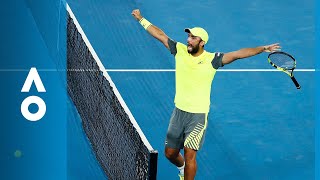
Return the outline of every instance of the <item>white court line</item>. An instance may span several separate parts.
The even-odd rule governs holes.
[[[175,72],[175,69],[105,69],[109,72]],[[219,69],[216,71],[227,72],[276,72],[280,70],[275,69]],[[298,72],[313,72],[316,70],[314,69],[296,69],[293,71]]]
[[[0,72],[29,72],[31,68],[29,69],[0,69]],[[64,70],[60,69],[37,69],[37,71],[48,72],[54,72],[61,71],[65,71],[65,68]]]
[[[175,69],[105,69],[105,71],[110,72],[175,72]],[[216,71],[225,72],[279,72],[279,70],[275,69],[219,69]],[[0,69],[0,72],[21,72],[28,71],[31,69]],[[37,71],[48,72],[66,71],[66,69],[37,69]],[[293,71],[298,72],[314,72],[317,70],[313,69],[296,69]],[[88,70],[80,69],[76,70],[77,69],[71,71],[98,71],[96,70]]]

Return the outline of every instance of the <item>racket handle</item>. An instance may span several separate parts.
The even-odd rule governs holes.
[[[295,85],[297,89],[300,89],[301,87],[293,75],[291,78]]]

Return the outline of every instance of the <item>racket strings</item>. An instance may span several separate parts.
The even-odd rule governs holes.
[[[289,56],[285,54],[273,54],[269,57],[271,61],[271,62],[275,64],[277,66],[287,70],[291,70],[295,68],[295,64],[296,65],[294,60]]]

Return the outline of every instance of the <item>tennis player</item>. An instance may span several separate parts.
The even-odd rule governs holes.
[[[195,177],[197,168],[196,159],[196,154],[203,144],[206,130],[210,105],[210,97],[212,81],[218,68],[231,63],[236,60],[245,58],[259,54],[263,52],[271,52],[279,50],[280,47],[278,43],[274,44],[249,48],[244,48],[236,51],[225,53],[214,52],[216,53],[207,52],[203,47],[208,43],[209,37],[207,32],[202,27],[186,28],[184,31],[188,34],[187,43],[186,45],[171,39],[160,29],[150,23],[147,19],[143,17],[138,9],[132,11],[133,17],[143,26],[145,30],[164,45],[175,57],[176,71],[176,83],[175,106],[170,121],[166,137],[165,148],[165,154],[168,160],[178,168],[180,179],[193,180]],[[184,151],[184,156],[179,152],[182,148]]]

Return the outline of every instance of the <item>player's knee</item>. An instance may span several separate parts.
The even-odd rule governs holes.
[[[196,160],[196,153],[197,151],[187,148],[183,149],[185,150],[184,157],[186,162],[192,162]]]
[[[196,156],[194,155],[185,155],[184,158],[186,162],[187,164],[188,162],[188,164],[196,161]]]
[[[165,148],[165,155],[167,159],[174,159],[178,157],[179,155],[179,150],[169,148]]]

